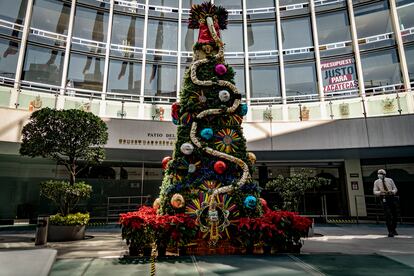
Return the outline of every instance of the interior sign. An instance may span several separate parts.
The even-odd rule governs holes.
[[[321,61],[321,67],[323,78],[323,88],[325,93],[340,91],[349,90],[353,90],[358,88],[358,84],[356,78],[356,73],[354,59],[352,58],[345,59],[333,61]]]

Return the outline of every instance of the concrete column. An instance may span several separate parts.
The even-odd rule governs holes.
[[[145,11],[144,28],[143,33],[144,31],[143,42],[143,50],[142,65],[141,78],[140,97],[141,95],[140,101],[138,118],[143,120],[144,116],[144,96],[145,80],[146,60],[147,47],[148,27],[148,22],[149,4],[149,0],[145,0]]]
[[[63,109],[64,107],[64,102],[65,98],[64,98],[66,87],[69,62],[71,45],[71,42],[73,34],[74,19],[75,15],[76,4],[76,0],[72,0],[71,7],[70,15],[68,25],[68,35],[67,35],[65,51],[62,75],[61,83],[61,87],[60,94],[57,99],[56,105],[55,109]]]
[[[284,66],[283,49],[282,36],[281,19],[279,5],[279,1],[276,0],[274,3],[275,3],[276,20],[277,36],[278,43],[279,63],[280,79],[282,102],[282,120],[287,122],[288,118],[288,114],[287,101],[286,96],[287,98],[285,83],[285,75]]]
[[[103,79],[103,83],[101,99],[100,106],[100,113],[99,113],[101,117],[105,117],[106,115],[106,94],[108,89],[109,67],[109,63],[110,59],[109,59],[111,44],[112,27],[113,23],[114,0],[110,0],[110,6],[108,22],[108,28],[106,44],[105,55],[104,74]]]
[[[176,79],[177,86],[176,84],[177,90],[177,101],[180,101],[179,96],[181,88],[181,77],[182,79],[181,72],[181,50],[182,30],[182,0],[179,0],[179,9],[178,28],[178,34],[177,47],[178,51],[177,58],[177,81]]]
[[[312,30],[314,45],[315,61],[317,77],[317,87],[319,95],[320,103],[320,110],[322,119],[327,119],[327,113],[323,88],[323,79],[321,69],[321,61],[319,47],[318,33],[317,26],[316,16],[314,4],[314,0],[310,0],[310,3],[309,3],[311,14]]]
[[[400,63],[401,72],[402,72],[404,86],[407,91],[411,91],[410,79],[409,77],[408,70],[405,53],[403,40],[402,39],[400,26],[397,11],[395,0],[389,0],[390,8],[390,13],[393,27],[394,31],[394,35],[397,43],[398,52]]]
[[[362,173],[360,161],[359,159],[346,159],[345,161],[346,183],[348,199],[348,205],[349,215],[354,217],[358,216],[359,217],[363,217],[367,215],[364,190],[362,178]]]
[[[19,54],[16,69],[16,73],[15,78],[14,89],[11,89],[11,93],[9,105],[10,108],[18,108],[18,99],[20,88],[20,83],[22,75],[22,71],[24,63],[24,59],[25,55],[28,37],[30,30],[30,26],[33,7],[33,0],[28,0],[27,3],[26,13],[25,18],[21,41],[20,44]]]

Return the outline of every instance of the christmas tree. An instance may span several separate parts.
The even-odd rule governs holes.
[[[199,29],[198,40],[193,47],[193,60],[184,77],[184,84],[180,94],[180,102],[174,103],[172,107],[173,122],[178,125],[177,132],[177,139],[172,157],[163,158],[164,176],[159,197],[154,204],[160,215],[171,215],[179,213],[186,213],[192,215],[198,224],[202,237],[209,241],[211,245],[217,245],[218,241],[230,236],[228,229],[232,221],[242,217],[258,217],[262,215],[262,205],[259,199],[259,185],[251,179],[256,158],[254,154],[246,150],[246,144],[241,125],[243,117],[247,112],[247,105],[242,103],[240,94],[234,82],[234,70],[224,61],[224,45],[220,37],[220,30],[226,29],[228,13],[224,8],[207,2],[200,5],[192,5],[188,28]]]

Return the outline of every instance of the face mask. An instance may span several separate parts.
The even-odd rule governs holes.
[[[378,178],[382,180],[383,178],[384,180],[384,175],[380,174],[378,174]]]

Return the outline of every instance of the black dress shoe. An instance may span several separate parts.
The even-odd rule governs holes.
[[[388,236],[389,237],[394,237],[394,234],[393,233],[389,233]]]

